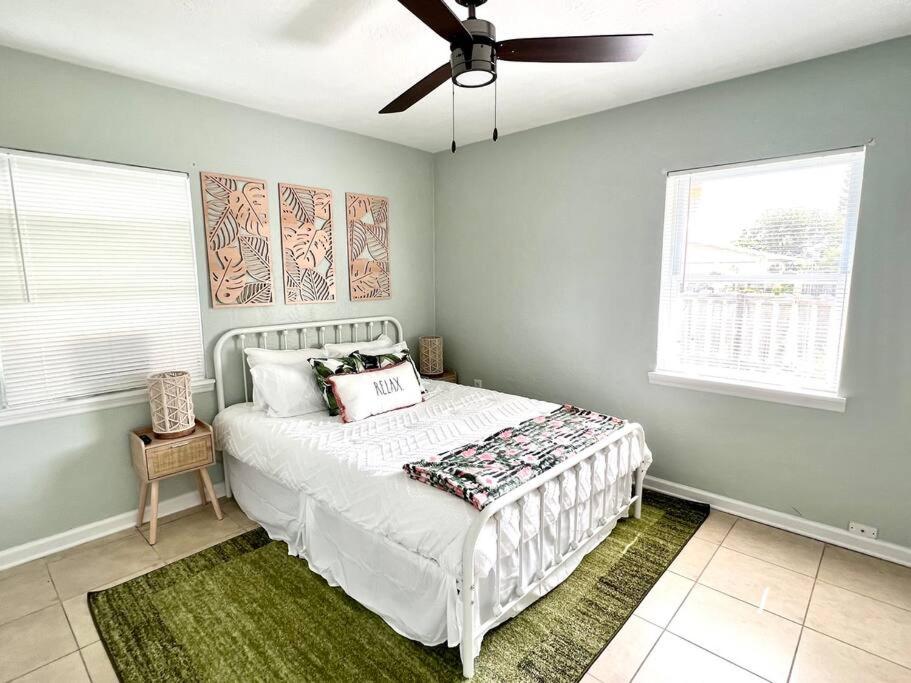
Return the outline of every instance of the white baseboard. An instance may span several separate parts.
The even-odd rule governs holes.
[[[136,511],[132,510],[108,518],[27,543],[0,551],[0,571],[36,559],[91,541],[134,526],[136,518]],[[166,516],[200,504],[199,492],[192,491],[159,502],[159,516]],[[213,485],[217,496],[222,497],[225,493],[223,481]],[[150,518],[150,507],[146,507],[145,520]]]
[[[911,566],[911,548],[875,539],[859,537],[845,530],[786,513],[737,500],[703,490],[647,475],[644,482],[646,488],[676,497],[710,504],[712,508],[778,528],[879,558],[907,566]]]
[[[708,503],[716,509],[852,550],[907,566],[911,566],[911,548],[878,540],[858,537],[845,530],[684,485],[647,475],[645,479],[644,487],[676,497]],[[129,511],[118,515],[41,539],[0,551],[0,571],[132,527],[135,522],[135,511]],[[198,492],[193,491],[160,502],[159,511],[160,516],[172,514],[199,504]],[[224,483],[215,484],[216,495],[224,496]],[[145,515],[148,520],[150,511],[148,507]]]

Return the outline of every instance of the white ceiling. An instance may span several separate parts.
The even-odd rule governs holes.
[[[449,147],[451,88],[446,84],[406,113],[381,116],[376,113],[384,104],[448,59],[448,45],[393,0],[67,0],[0,0],[0,44],[432,151]],[[911,0],[492,0],[478,9],[480,16],[497,24],[498,38],[605,33],[654,32],[653,44],[637,63],[592,65],[499,64],[499,130],[505,134],[697,86],[911,34]],[[493,88],[456,91],[457,139],[461,145],[486,138],[491,134]],[[466,10],[447,0],[461,18]]]

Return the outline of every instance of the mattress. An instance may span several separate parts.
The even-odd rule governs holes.
[[[221,412],[214,421],[218,448],[230,456],[229,471],[236,498],[245,511],[274,537],[287,542],[291,553],[307,559],[313,569],[384,618],[398,632],[426,644],[458,644],[461,630],[458,591],[463,541],[478,512],[462,499],[408,478],[401,468],[405,463],[486,438],[494,432],[556,409],[556,404],[454,384],[429,381],[427,400],[416,406],[348,424],[321,412],[296,418],[270,418],[250,404],[236,404]],[[522,526],[514,508],[506,510],[501,522],[500,585],[506,588],[519,577],[516,548],[522,542],[526,564],[537,561],[538,505],[545,504],[547,520],[562,525],[559,535],[554,526],[545,528],[544,553],[553,556],[557,537],[568,540],[571,529],[601,504],[603,495],[612,495],[615,484],[628,472],[652,462],[648,448],[634,444],[623,451],[618,447],[607,449],[593,461],[593,489],[577,488],[572,470],[559,489],[555,481],[541,501],[531,498]],[[490,522],[481,535],[475,560],[482,612],[492,610],[491,572],[496,558],[495,526]],[[557,518],[558,495],[566,500],[578,495],[582,497],[577,519]],[[573,565],[558,573],[539,591],[542,595],[572,571]]]

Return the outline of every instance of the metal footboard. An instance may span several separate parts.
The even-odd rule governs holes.
[[[474,676],[474,665],[484,634],[501,620],[501,615],[534,600],[535,591],[554,574],[593,547],[609,534],[618,519],[630,515],[640,518],[644,467],[632,468],[634,445],[639,449],[640,457],[644,457],[644,432],[639,424],[630,423],[590,449],[567,460],[485,507],[472,524],[463,545],[460,596],[462,615],[462,628],[460,648],[464,678]],[[478,596],[479,578],[476,572],[476,560],[482,533],[491,518],[495,529],[496,549],[493,571],[494,602],[492,615],[482,621]],[[501,556],[504,511],[513,506],[518,510],[519,540],[514,551],[518,561],[518,579],[515,586],[500,585],[505,558]],[[535,556],[528,552],[523,536],[529,502],[538,498],[538,521]],[[547,486],[556,487],[557,512],[553,522],[547,520]],[[616,449],[618,477],[613,483],[607,480],[612,449]],[[601,487],[596,489],[596,460],[604,453],[604,477]],[[575,492],[566,502],[564,493],[571,471],[575,476]],[[554,550],[549,558],[545,547],[546,533],[552,529],[555,540]],[[587,477],[588,498],[581,497]],[[524,568],[531,557],[534,563],[530,572]],[[626,457],[625,472],[620,467],[624,450]],[[568,537],[563,539],[563,518]]]

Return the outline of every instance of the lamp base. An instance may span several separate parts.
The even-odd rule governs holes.
[[[197,430],[195,425],[188,429],[182,430],[177,432],[165,433],[161,433],[153,431],[153,433],[156,439],[166,440],[169,439],[175,439],[191,435]]]

